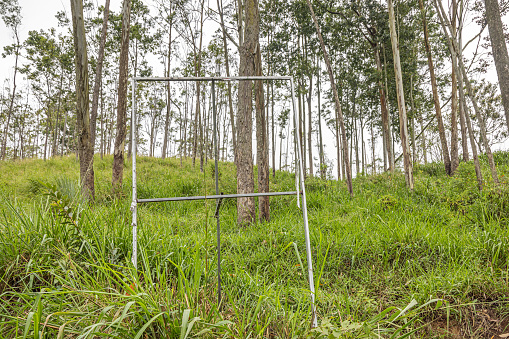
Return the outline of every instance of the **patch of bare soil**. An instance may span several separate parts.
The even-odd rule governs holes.
[[[461,308],[457,314],[451,315],[448,322],[446,316],[442,316],[431,321],[425,328],[425,333],[427,338],[469,339],[476,339],[485,338],[490,339],[509,338],[509,316],[504,316],[498,315],[494,308],[484,305],[473,305],[467,307]]]

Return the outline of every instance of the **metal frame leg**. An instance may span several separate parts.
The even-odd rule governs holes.
[[[132,81],[132,103],[131,126],[131,133],[132,155],[132,202],[131,206],[132,216],[132,263],[135,269],[137,269],[137,183],[136,160],[136,149],[137,151],[136,142],[136,102],[135,98],[136,88],[136,82],[134,78]]]
[[[294,120],[296,128],[295,131],[297,143],[296,144],[297,148],[296,153],[298,157],[299,179],[302,192],[302,209],[304,225],[306,250],[308,271],[309,286],[311,294],[310,293],[312,308],[312,327],[317,327],[317,323],[315,301],[315,290],[313,272],[311,250],[309,232],[305,186],[304,181],[304,174],[302,156],[302,151],[300,141],[298,137],[298,124],[296,112],[295,96],[293,82],[293,77],[290,81],[291,87],[292,101],[294,113]]]

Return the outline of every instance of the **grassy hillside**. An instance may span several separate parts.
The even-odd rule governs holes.
[[[484,162],[484,177],[487,181],[482,194],[477,190],[473,163],[462,164],[454,178],[447,177],[440,163],[415,167],[415,192],[408,192],[401,173],[359,177],[354,180],[355,198],[349,199],[344,182],[307,180],[309,216],[320,328],[310,331],[310,309],[302,219],[295,197],[271,197],[271,222],[246,228],[236,227],[235,200],[226,201],[221,208],[223,304],[217,305],[214,201],[202,201],[141,205],[139,212],[139,268],[136,273],[131,265],[130,163],[126,163],[122,197],[110,196],[111,158],[95,159],[96,203],[90,206],[79,199],[78,165],[73,157],[0,163],[0,338],[25,337],[35,338],[98,337],[124,338],[247,337],[287,338],[318,337],[334,338],[391,337],[431,338],[460,337],[482,338],[506,332],[509,288],[509,153],[496,153],[495,157],[502,183],[498,188],[493,186]],[[213,165],[208,163],[203,174],[188,161],[139,158],[139,198],[214,194]],[[236,187],[234,169],[231,164],[220,164],[221,191],[234,194]],[[273,191],[295,190],[294,175],[279,171],[270,182]]]

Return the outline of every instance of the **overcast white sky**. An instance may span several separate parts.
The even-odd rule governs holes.
[[[57,27],[57,21],[55,16],[58,11],[64,10],[70,14],[70,5],[68,0],[18,0],[21,7],[23,19],[21,29],[21,41],[26,38],[29,30],[45,30],[52,27]],[[3,51],[3,47],[12,43],[12,36],[10,31],[4,26],[3,22],[0,22],[0,50]],[[0,61],[0,79],[9,78],[8,74],[12,73],[13,63],[9,58]],[[466,24],[464,31],[464,42],[469,41],[469,36],[475,35],[478,31],[478,27],[474,24]],[[122,0],[111,0],[110,8],[116,12],[120,12]],[[490,73],[486,76],[491,79],[494,74],[496,82],[496,73],[493,73],[495,68],[491,66]],[[96,4],[103,5],[105,0],[93,0]],[[509,17],[506,16],[503,20],[509,25]],[[466,51],[466,56],[474,51],[470,49]],[[209,25],[215,25],[215,24],[209,21]],[[148,0],[147,3],[151,3],[154,1]],[[443,0],[444,4],[448,0]]]
[[[65,10],[70,15],[70,4],[69,0],[18,0],[22,10],[22,25],[20,29],[20,40],[22,41],[26,39],[30,30],[46,30],[53,27],[58,29],[58,23],[55,17],[58,11]],[[12,76],[13,66],[14,62],[9,57],[0,61],[0,77],[1,81]],[[13,43],[12,33],[7,29],[2,21],[0,21],[0,51],[3,51],[4,46],[9,45]],[[110,8],[117,12],[121,9],[121,0],[111,0]],[[104,0],[92,0],[96,3],[104,5]]]

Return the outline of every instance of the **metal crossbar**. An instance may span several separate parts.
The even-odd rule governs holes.
[[[176,201],[188,201],[199,200],[214,199],[237,198],[253,197],[272,196],[298,195],[298,192],[294,191],[288,192],[276,192],[258,193],[236,194],[218,195],[196,196],[177,197],[167,198],[140,199],[137,200],[138,203],[163,202]]]
[[[297,205],[300,206],[300,198],[302,194],[302,208],[304,227],[308,274],[312,311],[312,327],[316,327],[317,323],[315,303],[315,292],[310,241],[303,167],[302,152],[299,135],[299,124],[297,118],[296,102],[293,79],[291,76],[239,76],[235,77],[132,77],[132,103],[131,126],[132,158],[132,202],[131,206],[132,216],[133,249],[132,258],[133,267],[137,268],[137,205],[143,203],[216,199],[217,240],[218,298],[218,303],[221,303],[221,286],[220,225],[219,210],[223,199],[228,198],[297,195]],[[210,81],[212,86],[213,136],[213,143],[215,159],[215,184],[216,194],[207,196],[137,199],[136,140],[136,82],[158,82],[182,81]],[[258,81],[262,80],[284,80],[290,82],[294,123],[294,143],[297,161],[296,168],[296,191],[286,192],[249,193],[224,195],[219,193],[218,174],[218,156],[215,87],[215,82],[236,81]]]

